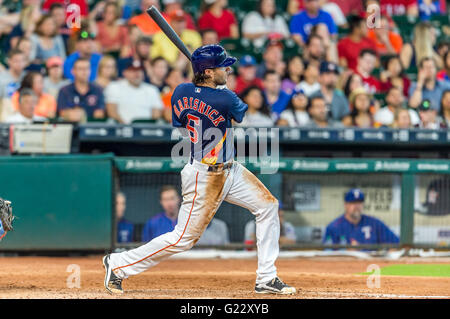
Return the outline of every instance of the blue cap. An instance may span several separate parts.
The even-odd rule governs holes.
[[[200,47],[193,52],[191,59],[192,64],[194,73],[200,73],[208,69],[212,69],[222,67],[226,67],[230,66],[235,63],[237,59],[228,55],[226,51],[222,46],[215,44],[211,44]]]
[[[346,193],[344,198],[345,202],[364,202],[364,194],[361,189],[356,188],[350,190]]]
[[[293,89],[292,94],[293,96],[299,94],[305,95],[305,93],[303,89],[297,86]]]
[[[250,55],[245,55],[240,59],[239,64],[239,66],[245,67],[249,66],[253,66],[256,65],[256,61],[254,57]]]
[[[339,74],[339,66],[331,62],[323,61],[320,65],[320,74],[327,73],[332,73]]]

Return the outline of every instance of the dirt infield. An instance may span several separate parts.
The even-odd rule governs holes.
[[[106,293],[103,284],[104,272],[100,256],[88,257],[0,257],[0,298],[162,298],[166,299],[175,298],[241,298],[245,299],[258,298],[281,298],[277,296],[257,295],[253,293],[256,265],[256,259],[236,260],[222,260],[218,259],[206,260],[169,259],[143,274],[125,280],[123,286],[126,293],[120,296],[112,296]],[[362,261],[351,258],[295,258],[295,259],[278,259],[277,266],[281,278],[298,289],[297,295],[287,298],[423,298],[450,297],[450,278],[424,277],[381,277],[380,288],[368,289],[367,284],[367,276],[355,275],[366,271],[369,264],[376,264],[382,267],[392,264],[417,263],[448,263],[448,261],[437,260],[433,261],[405,259],[396,262],[377,260]],[[73,264],[80,266],[80,288],[68,288],[67,283],[69,275],[68,266]]]

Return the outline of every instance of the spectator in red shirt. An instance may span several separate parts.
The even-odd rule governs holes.
[[[164,5],[164,9],[163,13],[168,17],[170,17],[171,13],[176,11],[183,10],[182,5],[183,4],[183,0],[161,0]],[[186,23],[186,27],[187,29],[196,30],[196,27],[193,19],[191,15],[185,11],[183,11]],[[170,25],[170,18],[168,21]]]
[[[394,86],[402,90],[404,96],[408,96],[409,92],[409,89],[411,82],[408,77],[404,74],[404,70],[401,63],[400,57],[397,55],[393,55],[386,60],[384,64],[384,71],[380,73],[380,78],[382,86],[382,91],[385,92],[389,91],[390,88]]]
[[[42,10],[45,11],[49,11],[52,4],[57,3],[59,3],[65,6],[66,10],[66,16],[69,17],[76,13],[76,9],[72,9],[73,7],[73,5],[77,5],[80,10],[79,12],[83,18],[87,16],[89,12],[89,8],[87,2],[87,0],[72,0],[68,1],[64,0],[45,0],[42,6]]]
[[[238,94],[242,93],[245,89],[251,86],[256,86],[263,89],[263,83],[261,79],[256,76],[256,61],[254,57],[249,55],[246,55],[241,58],[239,62],[238,75],[236,82],[235,92]]]
[[[365,49],[369,49],[376,50],[376,46],[374,42],[367,37],[367,28],[366,21],[364,18],[357,16],[353,16],[348,18],[350,32],[349,36],[344,38],[339,41],[338,46],[339,63],[343,68],[347,68],[355,70],[357,65],[358,57],[361,51]]]
[[[128,38],[128,31],[127,27],[118,23],[118,19],[120,18],[120,9],[117,3],[113,2],[107,2],[102,15],[103,20],[96,23],[97,33],[97,40],[99,43],[104,54],[112,53],[113,54],[117,54],[121,53],[120,56],[123,57],[130,51],[130,44]]]
[[[365,49],[361,51],[359,56],[357,65],[356,69],[356,73],[360,75],[364,84],[364,85],[368,92],[372,94],[377,93],[381,91],[381,84],[379,80],[371,75],[376,66],[377,60],[377,56],[375,51],[370,49]]]
[[[391,16],[407,15],[410,16],[417,17],[419,12],[417,2],[417,0],[380,0],[381,12]]]
[[[224,8],[227,6],[227,0],[203,0],[203,5],[202,14],[198,21],[198,25],[200,30],[207,29],[211,28],[217,31],[220,40],[224,38],[238,38],[239,34],[237,21],[232,11]]]
[[[340,8],[345,16],[351,15],[352,14],[359,15],[364,12],[363,1],[359,0],[332,0],[328,2],[333,2],[337,4]],[[287,10],[291,16],[297,13],[302,9],[304,9],[304,3],[303,5],[304,0],[289,0]]]

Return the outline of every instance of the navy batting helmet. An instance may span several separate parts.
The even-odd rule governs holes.
[[[211,45],[207,45],[200,47],[193,52],[191,59],[194,73],[200,73],[207,69],[211,69],[221,67],[225,67],[230,66],[235,63],[237,59],[228,55],[225,49],[219,45],[213,44]]]

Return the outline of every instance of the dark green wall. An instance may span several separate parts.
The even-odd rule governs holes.
[[[15,221],[15,230],[9,233],[0,243],[0,250],[48,250],[107,249],[111,248],[112,225],[112,156],[70,156],[14,157],[0,158],[0,196],[12,201],[14,215],[18,217]]]

